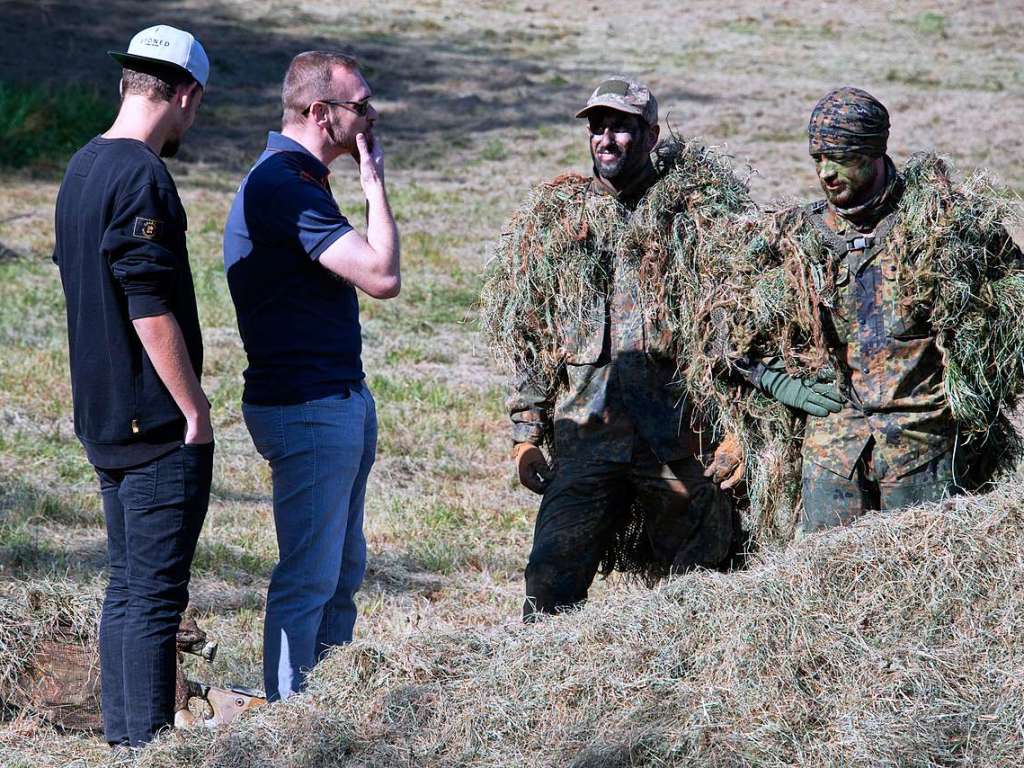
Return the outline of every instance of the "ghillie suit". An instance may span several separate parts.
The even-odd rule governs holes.
[[[1011,205],[978,173],[955,185],[948,164],[932,153],[912,156],[901,174],[901,195],[890,218],[879,225],[888,257],[882,269],[884,283],[878,292],[885,304],[887,342],[900,341],[926,365],[929,345],[937,351],[930,370],[941,380],[935,387],[937,402],[921,402],[918,392],[900,392],[907,408],[892,408],[888,414],[895,435],[918,426],[897,423],[918,408],[932,419],[922,455],[951,449],[975,457],[969,473],[955,479],[964,488],[977,489],[1017,463],[1021,444],[1008,418],[1024,388],[1024,281],[1020,252],[1008,237],[1005,226],[1014,216]],[[747,289],[719,305],[718,320],[727,327],[729,364],[737,364],[745,354],[783,359],[790,374],[833,381],[849,396],[858,371],[852,369],[838,314],[844,310],[844,279],[848,281],[845,250],[814,218],[821,205],[766,214],[747,244],[734,258],[738,273],[747,275]],[[889,387],[900,374],[901,359],[889,364],[883,358],[878,368],[863,369],[865,380]],[[790,532],[780,528],[775,534],[784,540]]]
[[[482,295],[483,328],[492,353],[503,370],[515,377],[525,376],[544,386],[559,379],[576,330],[601,321],[589,312],[593,295],[608,296],[611,291],[609,253],[622,253],[638,267],[642,295],[649,298],[643,310],[650,327],[669,330],[672,349],[687,349],[693,331],[686,319],[715,276],[701,273],[702,266],[723,263],[709,234],[720,217],[742,213],[752,206],[745,181],[736,175],[725,157],[708,148],[673,137],[659,144],[652,155],[661,180],[640,202],[625,228],[618,226],[622,216],[614,197],[587,194],[593,179],[571,172],[538,187],[509,223],[489,265]]]
[[[703,414],[696,413],[674,362],[693,344],[692,312],[716,276],[703,268],[717,261],[714,242],[707,235],[714,220],[744,211],[751,205],[746,185],[724,158],[713,151],[673,136],[656,147],[652,159],[657,178],[632,208],[613,195],[594,193],[594,179],[569,173],[537,188],[507,226],[489,267],[482,297],[484,333],[500,366],[512,376],[514,393],[510,401],[514,440],[547,445],[557,463],[578,455],[586,438],[589,401],[578,371],[588,364],[596,365],[605,339],[607,312],[627,305],[629,319],[609,331],[627,336],[616,361],[622,398],[635,404],[629,416],[660,458],[684,444],[689,457],[712,449],[716,437]],[[637,544],[636,528],[648,512],[625,500],[614,542],[604,554],[602,571],[627,570],[649,580],[664,574],[674,565]],[[607,440],[591,442],[604,458],[620,449],[628,462],[630,447],[610,427]],[[656,365],[668,366],[665,376],[632,373]],[[528,402],[516,404],[524,392],[536,393]]]
[[[742,524],[750,551],[775,546],[791,539],[799,514],[802,419],[776,400],[749,385],[736,371],[750,362],[747,352],[755,346],[755,329],[770,329],[793,309],[775,254],[767,250],[767,239],[762,231],[762,215],[750,210],[745,215],[722,218],[714,222],[706,237],[717,245],[709,254],[702,270],[716,276],[712,288],[701,293],[689,316],[679,319],[692,330],[688,345],[677,351],[684,380],[695,406],[712,425],[716,435],[732,435],[742,447],[745,465],[743,488],[746,492]]]

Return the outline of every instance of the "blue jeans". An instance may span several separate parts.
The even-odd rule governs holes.
[[[100,626],[101,702],[105,739],[112,744],[142,745],[151,740],[159,730],[173,723],[174,709],[176,658],[175,638],[183,609],[187,606],[190,569],[198,538],[207,510],[212,474],[213,442],[203,445],[183,445],[158,458],[137,467],[116,470],[95,468],[99,478],[107,533],[109,582],[103,603]]]
[[[362,582],[366,563],[366,544],[362,529],[366,483],[376,452],[377,424],[374,400],[366,385],[354,384],[346,393],[294,405],[243,405],[243,416],[258,452],[269,462],[272,472],[273,508],[279,556],[269,584],[264,631],[264,682],[269,700],[285,698],[304,687],[305,676],[328,648],[351,641],[356,615],[354,596]]]

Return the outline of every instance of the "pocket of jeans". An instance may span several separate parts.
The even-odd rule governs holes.
[[[118,494],[120,502],[125,508],[134,509],[139,509],[151,506],[156,498],[157,483],[159,472],[159,466],[165,457],[160,457],[138,467],[126,470]]]
[[[197,513],[205,514],[212,478],[212,471],[215,442],[211,441],[207,443],[195,444],[182,444],[180,449],[182,472],[182,486],[184,507],[190,519]]]
[[[215,446],[215,441],[211,441],[206,443],[182,443],[181,448],[186,454],[194,456],[198,459],[207,456],[212,456]]]
[[[243,415],[246,426],[257,452],[268,462],[272,460],[283,451],[283,416],[282,409],[277,406],[250,406],[243,404]]]
[[[321,407],[328,408],[346,403],[352,398],[352,387],[346,386],[342,391],[328,396],[311,401],[310,404],[316,407]]]

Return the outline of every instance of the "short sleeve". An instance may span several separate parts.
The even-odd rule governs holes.
[[[127,299],[129,319],[135,319],[159,315],[171,311],[171,305],[184,252],[184,221],[176,192],[148,182],[131,192],[125,193],[115,204],[115,211],[103,236],[101,246],[114,276],[121,286]]]
[[[273,200],[274,210],[288,218],[288,224],[294,227],[300,248],[312,260],[317,260],[326,249],[343,235],[353,229],[326,187],[303,175],[294,181],[279,188]]]

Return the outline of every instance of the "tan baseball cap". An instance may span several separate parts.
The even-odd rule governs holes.
[[[651,126],[658,124],[658,114],[657,101],[647,86],[626,76],[608,76],[596,88],[588,100],[586,106],[576,114],[576,118],[584,118],[591,109],[604,107],[638,116]]]

